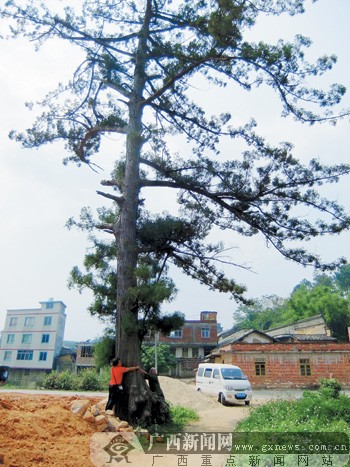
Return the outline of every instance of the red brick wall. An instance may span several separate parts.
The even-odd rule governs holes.
[[[303,343],[253,344],[243,344],[232,344],[232,350],[221,354],[216,360],[218,362],[235,364],[241,368],[248,377],[253,387],[258,388],[279,388],[284,387],[305,388],[312,387],[318,384],[320,379],[324,377],[335,377],[345,387],[350,387],[350,343],[339,344],[335,343]],[[311,376],[302,376],[300,370],[300,359],[308,359],[310,363]],[[255,361],[265,361],[266,374],[261,376],[255,374]]]
[[[217,329],[216,322],[204,321],[197,321],[193,322],[186,322],[182,329],[182,338],[172,338],[164,335],[160,335],[159,342],[166,343],[181,344],[179,343],[188,344],[194,343],[198,344],[202,343],[203,345],[212,344],[217,344]],[[201,331],[203,327],[210,327],[210,337],[208,338],[202,337]]]

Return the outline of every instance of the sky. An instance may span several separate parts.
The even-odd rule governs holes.
[[[101,179],[108,178],[115,157],[123,146],[122,138],[110,139],[102,159],[97,160],[102,169],[97,173],[86,167],[64,166],[62,161],[67,155],[61,145],[46,146],[37,150],[23,149],[7,136],[12,129],[23,130],[31,125],[33,114],[25,106],[25,102],[38,100],[55,87],[58,82],[68,80],[79,57],[73,49],[60,43],[46,44],[38,53],[24,38],[13,41],[0,40],[0,97],[1,101],[0,124],[0,166],[1,170],[0,201],[1,228],[0,235],[0,332],[3,328],[7,309],[39,308],[39,302],[51,298],[62,301],[67,305],[65,339],[82,341],[102,335],[105,325],[89,315],[87,309],[92,299],[91,293],[67,289],[68,274],[74,265],[81,265],[88,243],[86,235],[76,230],[69,230],[64,226],[70,217],[78,217],[83,205],[95,208],[108,203],[96,195]],[[229,102],[242,122],[254,115],[259,123],[258,130],[272,142],[291,141],[295,148],[294,154],[304,162],[315,156],[325,163],[349,162],[350,119],[340,121],[336,126],[324,125],[305,126],[290,119],[282,119],[280,106],[274,96],[264,91],[232,96],[231,100],[222,92],[212,96],[206,87],[199,82],[196,93],[201,93],[211,102],[225,110]],[[335,53],[338,57],[338,63],[324,82],[341,82],[349,89],[342,106],[350,108],[350,36],[347,23],[350,16],[350,0],[319,0],[316,4],[307,3],[308,9],[306,14],[294,17],[269,18],[259,23],[250,34],[265,40],[287,39],[301,33],[312,38],[311,57]],[[303,278],[312,279],[314,272],[284,259],[278,253],[267,247],[261,238],[246,239],[219,232],[216,238],[225,240],[234,253],[234,260],[250,267],[251,271],[234,268],[226,270],[239,282],[247,285],[249,298],[273,294],[286,298]],[[202,310],[218,311],[218,320],[225,330],[233,325],[232,314],[238,305],[227,296],[214,292],[171,269],[178,291],[176,298],[164,307],[164,312],[182,311],[188,319],[198,319]],[[328,261],[341,256],[349,257],[350,233],[346,232],[340,236],[316,240],[309,246]],[[350,181],[348,177],[326,191],[327,195],[345,206],[350,212]],[[174,198],[167,191],[161,195],[148,193],[150,205],[161,211],[174,205]]]

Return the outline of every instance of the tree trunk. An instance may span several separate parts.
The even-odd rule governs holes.
[[[147,50],[147,40],[151,15],[151,0],[148,0],[143,25],[140,31],[138,49],[135,59],[134,86],[129,102],[129,118],[126,143],[126,160],[124,180],[122,189],[123,199],[118,227],[118,243],[116,333],[116,356],[120,357],[124,366],[134,366],[140,364],[140,341],[138,333],[138,312],[137,307],[130,298],[130,289],[136,286],[135,270],[137,265],[137,254],[136,231],[140,189],[139,178],[139,162],[143,143],[142,130],[143,96],[146,77],[145,70]],[[123,420],[128,421],[131,425],[149,426],[155,423],[169,422],[169,408],[166,402],[155,394],[151,392],[143,377],[138,371],[124,374],[123,384],[125,396],[125,402],[116,406],[116,415]]]

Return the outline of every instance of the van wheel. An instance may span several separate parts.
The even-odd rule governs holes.
[[[250,401],[245,401],[245,405],[248,406],[250,405]]]
[[[219,395],[219,401],[224,407],[226,404],[226,400],[223,394],[221,392]]]

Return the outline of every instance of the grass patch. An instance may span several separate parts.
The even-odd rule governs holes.
[[[172,421],[172,424],[177,430],[182,431],[190,422],[199,420],[199,417],[197,413],[194,409],[183,407],[178,405],[174,405],[170,404],[170,413]]]
[[[279,445],[287,445],[303,443],[307,446],[310,439],[310,445],[315,442],[322,444],[348,444],[350,437],[350,397],[341,393],[331,383],[322,385],[318,391],[305,391],[300,399],[291,401],[273,401],[252,409],[250,415],[236,426],[235,433],[241,433],[240,440],[245,443],[254,443],[254,438],[257,442],[255,446],[270,439]],[[344,451],[344,455],[337,464],[321,464],[324,465],[342,465],[346,462],[350,466],[349,458]],[[322,461],[322,456],[314,456],[314,460],[308,465],[318,467],[317,463]],[[286,467],[290,465],[286,460]],[[264,432],[263,436],[259,435]]]
[[[314,392],[305,391],[301,399],[294,401],[280,401],[270,402],[262,406],[252,410],[251,415],[237,425],[236,431],[287,432],[344,432],[350,437],[350,398],[344,394],[340,394],[337,398],[326,398],[322,390]]]
[[[148,429],[151,433],[158,432],[156,433],[167,435],[167,434],[180,432],[185,430],[185,428],[190,422],[199,420],[199,416],[195,410],[178,405],[174,405],[167,401],[169,406],[170,416],[170,423],[159,425],[154,425]]]

